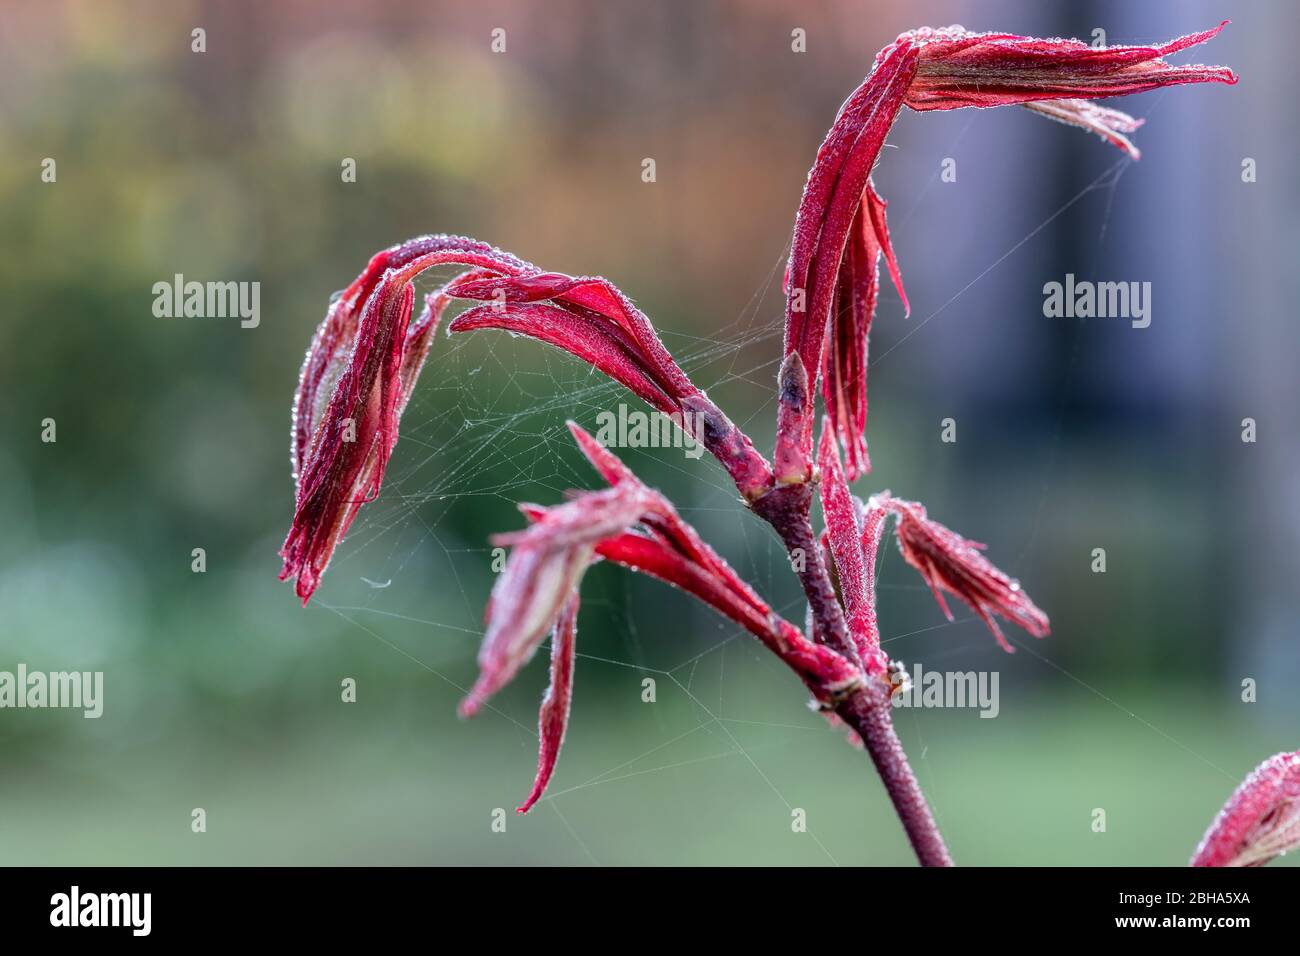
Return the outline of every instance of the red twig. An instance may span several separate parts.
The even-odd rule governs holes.
[[[953,862],[922,790],[911,768],[905,751],[894,730],[889,690],[883,685],[873,681],[837,707],[836,712],[843,721],[855,730],[870,755],[921,865],[945,867],[952,866]]]

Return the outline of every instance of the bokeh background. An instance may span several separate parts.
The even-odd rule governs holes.
[[[880,610],[889,653],[927,668],[998,671],[1001,711],[898,711],[898,725],[959,863],[1182,864],[1228,792],[1264,756],[1300,747],[1300,631],[1294,607],[1300,523],[1296,304],[1298,233],[1295,13],[1285,2],[684,2],[6,3],[0,21],[0,668],[103,670],[106,711],[98,721],[74,711],[0,711],[0,860],[6,863],[910,864],[912,857],[869,763],[805,707],[798,683],[748,638],[664,586],[601,566],[585,582],[573,720],[549,799],[525,819],[511,812],[531,783],[545,661],[536,659],[481,719],[459,722],[454,705],[474,674],[483,605],[493,580],[486,535],[521,524],[513,505],[595,485],[561,424],[636,402],[560,353],[494,333],[435,343],[380,500],[366,508],[307,610],[275,576],[290,514],[289,405],[303,352],[327,302],[379,248],[427,231],[483,237],[551,270],[608,275],[640,303],[693,378],[769,449],[782,307],[780,275],[800,190],[820,139],[881,46],[920,24],[1146,43],[1235,20],[1214,42],[1177,59],[1233,65],[1240,85],[1170,88],[1118,104],[1146,119],[1136,165],[1094,137],[1016,109],[902,115],[876,174],[914,311],[907,320],[887,283],[873,331],[869,434],[876,471],[859,485],[925,501],[933,516],[979,541],[1052,615],[1053,636],[1007,656],[964,608],[950,625],[891,546],[883,559]],[[771,533],[741,509],[716,463],[648,449],[625,456],[790,618],[802,619],[801,597]],[[1041,287],[1069,272],[1086,279],[1153,282],[1153,324],[1044,318]],[[261,282],[261,322],[154,318],[151,285],[173,277]],[[791,832],[791,808],[805,809],[810,833]],[[940,442],[941,419],[957,420],[957,442]],[[207,549],[207,573],[190,571],[194,547]],[[42,419],[57,420],[57,443],[40,441]],[[506,52],[490,52],[492,28],[506,28]],[[43,158],[57,160],[57,183],[40,181]],[[194,807],[207,811],[207,833],[190,832]],[[807,30],[807,53],[791,52],[793,28]],[[1257,420],[1258,442],[1240,440],[1244,417]],[[206,53],[190,52],[193,28],[206,29]],[[340,181],[343,158],[356,159],[357,182]],[[358,681],[357,703],[340,701],[346,677]],[[1107,573],[1089,570],[1097,547],[1107,550]],[[490,828],[497,807],[510,812],[505,834]]]

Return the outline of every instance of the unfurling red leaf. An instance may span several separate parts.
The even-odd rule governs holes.
[[[1133,94],[1173,85],[1210,82],[1236,83],[1235,73],[1226,67],[1196,65],[1174,66],[1162,58],[1217,37],[1229,20],[1212,29],[1184,36],[1158,46],[1122,45],[1096,47],[1077,39],[1042,39],[1003,33],[973,33],[956,26],[940,29],[923,28],[900,35],[895,44],[913,47],[921,53],[917,71],[906,97],[906,105],[915,111],[944,110],[972,106],[981,108],[1067,98],[1099,99]]]
[[[448,294],[455,297],[492,302],[499,312],[507,313],[510,305],[550,300],[559,309],[590,318],[597,323],[620,332],[638,361],[642,363],[650,376],[659,380],[664,391],[677,399],[698,391],[669,355],[648,319],[621,291],[606,279],[598,277],[572,277],[554,272],[530,276],[505,276],[481,279],[467,277],[449,284]]]
[[[857,667],[829,648],[809,641],[799,629],[780,618],[697,533],[659,492],[647,487],[615,456],[575,423],[568,424],[579,446],[599,473],[616,488],[637,487],[653,504],[640,521],[640,528],[603,541],[596,548],[597,555],[657,578],[686,591],[752,633],[797,672],[820,701],[827,702],[857,686],[862,679]]]
[[[860,658],[869,672],[875,676],[884,675],[889,661],[881,651],[876,617],[873,581],[865,560],[863,544],[863,529],[857,507],[844,476],[836,449],[834,434],[828,420],[823,428],[818,454],[818,467],[821,474],[820,492],[828,539],[843,598],[846,622]]]
[[[771,486],[771,470],[749,441],[689,380],[672,360],[647,319],[621,292],[604,279],[545,273],[525,261],[467,237],[423,236],[378,253],[363,272],[331,305],[308,350],[294,402],[292,455],[297,494],[292,526],[281,549],[284,564],[280,579],[296,578],[296,592],[306,604],[361,506],[377,497],[398,433],[398,424],[448,299],[492,300],[492,304],[469,310],[451,323],[451,332],[488,327],[510,329],[565,348],[616,380],[687,429],[718,457],[747,497],[754,498]],[[428,268],[452,264],[469,268],[433,298],[419,320],[411,322],[415,277]]]
[[[658,492],[645,486],[617,457],[577,424],[570,421],[568,426],[580,448],[602,477],[615,488],[637,491],[648,504],[640,522],[646,531],[644,535],[621,535],[604,542],[597,548],[598,553],[620,563],[633,564],[634,554],[655,566],[639,568],[678,585],[742,625],[767,630],[772,610],[699,535],[689,524],[682,520],[671,503]]]
[[[1131,115],[1091,102],[1097,98],[1125,95],[1177,84],[1211,82],[1236,83],[1234,72],[1222,67],[1169,65],[1162,58],[1213,38],[1222,26],[1157,46],[1093,47],[1079,40],[1039,39],[1008,34],[974,34],[957,27],[910,31],[880,51],[867,78],[843,105],[811,168],[797,215],[786,272],[785,354],[798,353],[811,376],[821,375],[826,406],[844,451],[850,481],[871,470],[865,438],[867,341],[878,292],[878,258],[883,254],[906,311],[907,303],[885,222],[885,205],[869,178],[889,131],[903,106],[922,111],[1021,104],[1038,114],[1091,131],[1138,159],[1138,151],[1126,136],[1140,125]],[[777,445],[789,447],[786,430],[796,434],[810,422],[794,422],[782,407]]]
[[[680,413],[680,396],[670,395],[654,377],[654,372],[638,355],[637,348],[623,330],[583,314],[575,314],[552,305],[531,302],[513,303],[501,308],[494,305],[483,305],[464,312],[450,324],[449,331],[455,333],[488,328],[504,330],[536,339],[569,352],[624,386],[656,409],[667,414]]]
[[[517,258],[469,238],[442,235],[421,237],[375,254],[364,272],[333,301],[307,352],[294,401],[291,451],[297,498],[292,525],[280,552],[284,560],[281,579],[296,578],[296,592],[304,604],[310,599],[336,548],[361,507],[377,495],[398,434],[398,426],[447,299],[441,293],[429,298],[424,312],[414,324],[410,321],[414,297],[411,278],[434,265],[459,264],[475,270],[471,275],[538,271]]]
[[[818,152],[798,210],[786,280],[788,288],[785,335],[785,353],[798,352],[811,376],[821,371],[823,339],[850,231],[860,208],[872,168],[903,102],[916,68],[918,53],[908,45],[896,44],[881,53],[871,74],[846,102]]]
[[[987,626],[1005,651],[1015,652],[993,617],[994,613],[1015,623],[1039,639],[1049,634],[1049,619],[1026,595],[1020,585],[986,560],[980,552],[984,546],[964,538],[942,525],[928,518],[924,507],[918,503],[895,498],[885,492],[868,501],[868,514],[874,509],[883,509],[897,516],[896,536],[903,558],[922,575],[947,619],[954,619],[942,595],[944,591],[954,594],[971,608]]]
[[[722,463],[747,499],[757,498],[772,485],[771,469],[746,436],[682,372],[663,345],[646,316],[615,285],[600,277],[571,277],[556,273],[469,277],[448,284],[447,295],[489,303],[468,310],[449,323],[451,334],[491,327],[530,337],[571,353],[624,386],[653,407],[670,416],[683,431],[701,444]]]
[[[531,525],[520,531],[494,536],[493,544],[512,546],[506,566],[494,587],[488,606],[488,626],[479,655],[480,676],[459,708],[463,716],[471,716],[531,658],[549,630],[554,629],[551,685],[539,718],[542,739],[536,783],[521,812],[531,807],[540,797],[555,765],[567,715],[571,685],[572,625],[564,615],[576,613],[578,584],[588,565],[602,558],[638,570],[681,588],[754,634],[796,671],[819,701],[829,704],[861,685],[861,672],[833,650],[810,642],[797,628],[781,619],[679,515],[663,495],[645,485],[615,456],[574,423],[568,424],[582,451],[611,486],[603,491],[574,493],[570,501],[554,507],[520,506]]]
[[[1094,133],[1107,142],[1126,152],[1134,161],[1141,158],[1140,150],[1123,134],[1133,132],[1145,122],[1121,111],[1101,106],[1088,99],[1070,98],[1066,99],[1034,101],[1023,104],[1026,109],[1053,120],[1078,127]]]
[[[533,788],[524,802],[516,811],[521,814],[527,813],[542,795],[553,773],[565,735],[571,703],[576,651],[576,620],[579,604],[578,594],[574,593],[562,610],[553,632],[549,684],[539,712],[539,754],[537,771]]]
[[[1197,65],[1173,66],[1162,58],[1215,37],[1228,21],[1211,30],[1182,37],[1159,46],[1110,46],[1097,48],[1078,40],[1044,40],[1007,34],[974,34],[956,27],[939,30],[924,29],[904,34],[896,42],[918,46],[921,58],[905,103],[911,109],[921,111],[1020,104],[1041,115],[1091,131],[1138,160],[1140,152],[1124,134],[1135,130],[1142,122],[1116,109],[1099,106],[1092,100],[1144,92],[1165,86],[1209,82],[1234,83],[1238,80],[1230,69]]]
[[[639,519],[649,505],[644,493],[630,485],[589,493],[555,508],[541,509],[534,523],[522,531],[494,536],[492,544],[513,546],[506,565],[493,589],[488,608],[488,626],[479,654],[480,676],[460,707],[463,716],[473,716],[483,703],[513,678],[519,669],[531,658],[595,556],[595,545],[603,539],[620,533]]]

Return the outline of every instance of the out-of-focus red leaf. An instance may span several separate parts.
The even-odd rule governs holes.
[[[1279,753],[1260,764],[1242,783],[1228,800],[1208,829],[1192,858],[1191,865],[1199,867],[1251,867],[1263,865],[1275,857],[1300,846],[1300,751],[1292,753]]]

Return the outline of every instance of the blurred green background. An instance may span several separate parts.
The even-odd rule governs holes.
[[[747,637],[664,586],[600,566],[585,581],[572,726],[547,800],[525,819],[512,814],[531,782],[545,662],[535,660],[482,718],[457,721],[454,704],[471,681],[492,574],[487,534],[521,524],[514,505],[596,485],[562,426],[635,401],[559,352],[491,333],[435,342],[380,499],[365,508],[307,610],[275,576],[292,506],[288,410],[303,352],[328,300],[382,247],[426,231],[473,234],[551,270],[608,275],[652,317],[679,362],[766,450],[771,445],[784,252],[807,168],[839,104],[898,32],[925,24],[1146,43],[1237,19],[1219,39],[1179,58],[1237,67],[1239,86],[1166,89],[1118,105],[1146,119],[1137,165],[1085,134],[1014,109],[901,116],[877,173],[914,312],[908,320],[887,284],[873,330],[869,434],[875,471],[857,490],[892,489],[988,549],[1053,618],[1053,636],[1009,657],[964,609],[950,625],[891,546],[883,561],[880,609],[889,653],[932,669],[999,671],[1000,716],[985,721],[973,710],[898,711],[898,727],[959,864],[1182,864],[1235,783],[1268,754],[1300,747],[1295,596],[1297,537],[1297,148],[1287,4],[958,2],[250,3],[4,3],[0,30],[0,668],[103,670],[106,708],[98,721],[69,710],[0,711],[0,862],[15,863],[911,864],[912,856],[867,760],[805,707],[798,683]],[[624,454],[789,618],[802,621],[802,601],[774,537],[741,509],[721,469],[670,450]],[[1153,326],[1044,318],[1041,286],[1064,276],[1153,282]],[[261,282],[261,321],[154,318],[152,287],[173,277]],[[1259,441],[1240,441],[1242,418],[1258,420]],[[956,419],[958,442],[940,442],[940,420]],[[791,809],[806,810],[809,833],[791,832]],[[190,832],[194,807],[207,811],[207,833]],[[1242,183],[1242,158],[1257,160],[1258,181]],[[791,52],[793,28],[807,30],[807,53]],[[490,52],[493,28],[506,28],[506,52]],[[1090,572],[1096,547],[1107,549],[1107,573]],[[207,550],[207,573],[190,571],[195,547]],[[957,182],[940,181],[943,159],[957,160]],[[44,418],[57,421],[57,443],[40,441]],[[506,833],[491,831],[494,808],[508,810]],[[57,182],[41,182],[44,158],[57,160]],[[191,52],[193,28],[206,30],[206,53]],[[643,158],[655,158],[657,182],[641,181]],[[346,677],[357,680],[357,703],[341,702]]]

